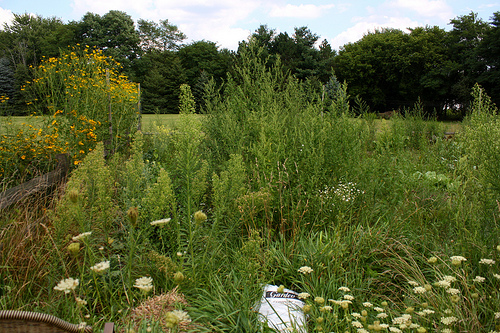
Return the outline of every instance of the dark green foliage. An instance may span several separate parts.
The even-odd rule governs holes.
[[[450,53],[450,59],[455,67],[449,77],[451,88],[451,92],[458,103],[468,105],[471,100],[470,91],[481,75],[486,69],[488,64],[482,61],[478,52],[482,40],[491,28],[489,24],[478,17],[477,13],[471,12],[470,14],[461,16],[451,20],[450,23],[454,28],[447,34],[447,46]]]
[[[8,105],[11,104],[16,92],[15,89],[14,71],[8,58],[4,57],[0,59],[0,96],[5,96],[1,99],[8,97],[8,101],[2,102]],[[3,116],[7,114],[0,113],[0,116]],[[2,104],[2,110],[5,110],[5,108]]]
[[[124,12],[112,10],[102,16],[89,12],[83,16],[82,20],[76,23],[75,39],[81,44],[99,48],[104,50],[105,54],[112,57],[119,62],[123,64],[126,69],[130,66],[130,62],[137,58],[140,52],[139,43],[140,39],[138,31],[136,31],[134,22],[130,16]]]
[[[187,78],[184,71],[180,60],[177,54],[171,51],[159,52],[154,51],[144,57],[141,61],[146,62],[149,69],[145,73],[143,81],[141,85],[142,91],[142,107],[144,113],[152,113],[156,112],[167,113],[178,113],[180,85],[186,82]]]
[[[315,45],[320,38],[306,27],[295,28],[294,33],[291,37],[286,31],[278,34],[274,29],[270,29],[265,25],[261,25],[250,37],[249,42],[241,42],[239,48],[238,54],[253,43],[263,48],[261,56],[263,60],[265,58],[269,68],[275,64],[278,57],[280,58],[282,69],[285,73],[289,72],[293,74],[301,80],[316,78],[325,83],[332,73],[333,60],[336,54],[326,40],[323,40],[318,50]]]
[[[162,20],[158,23],[141,19],[139,19],[138,24],[140,41],[140,45],[143,52],[148,52],[154,50],[164,51],[171,50],[175,50],[179,47],[178,43],[182,42],[186,37],[183,33],[178,30],[177,26],[171,24],[166,20]]]
[[[493,14],[491,25],[491,29],[487,30],[479,45],[478,50],[479,56],[483,59],[486,64],[486,69],[480,76],[478,81],[491,96],[492,100],[496,105],[500,105],[500,11]]]

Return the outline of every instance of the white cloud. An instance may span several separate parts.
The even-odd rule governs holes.
[[[414,12],[423,17],[429,18],[436,17],[441,20],[446,21],[453,17],[453,11],[451,7],[447,4],[445,0],[395,0],[390,3],[390,6],[397,8],[409,10]]]
[[[215,42],[224,48],[236,49],[239,41],[246,39],[251,31],[236,27],[237,23],[247,17],[262,5],[261,0],[185,0],[181,1],[163,0],[74,0],[73,5],[74,12],[82,17],[87,12],[96,13],[102,15],[111,10],[120,10],[126,12],[135,20],[140,18],[157,22],[161,19],[168,19],[170,23],[178,26],[180,30],[186,34],[190,40],[206,40]]]
[[[328,10],[336,6],[332,4],[328,5],[321,5],[319,6],[311,4],[303,4],[297,5],[287,4],[284,6],[273,6],[269,13],[269,17],[280,17],[303,18],[317,18],[321,16]]]
[[[378,29],[389,28],[399,29],[408,32],[407,28],[412,28],[420,26],[422,25],[410,18],[402,17],[374,17],[364,18],[366,19],[356,18],[358,23],[339,34],[329,41],[333,49],[337,49],[346,44],[355,42],[361,39],[365,35],[370,32],[373,32]]]
[[[2,30],[4,26],[5,23],[11,23],[11,22],[14,17],[14,16],[11,10],[5,9],[4,9],[0,7],[0,30]]]

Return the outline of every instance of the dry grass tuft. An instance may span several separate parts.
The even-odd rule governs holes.
[[[166,313],[175,310],[179,309],[179,305],[186,306],[187,302],[183,294],[178,292],[177,287],[167,293],[157,296],[151,297],[144,301],[131,312],[131,322],[130,324],[134,326],[134,330],[138,328],[142,320],[148,320],[158,322],[163,330],[166,332],[172,332],[168,327],[167,329]],[[185,321],[179,324],[178,332],[186,332],[193,329],[193,323]]]

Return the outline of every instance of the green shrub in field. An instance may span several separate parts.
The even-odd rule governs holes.
[[[319,97],[305,96],[308,91],[296,78],[283,74],[278,61],[276,66],[268,70],[260,54],[261,50],[253,46],[241,54],[241,63],[236,67],[234,76],[229,76],[221,96],[208,84],[204,124],[207,148],[210,155],[210,163],[218,174],[232,154],[241,155],[249,178],[249,191],[254,192],[264,191],[271,194],[271,201],[277,204],[269,212],[267,224],[282,231],[291,231],[308,212],[315,215],[318,203],[315,194],[326,186],[332,186],[343,180],[355,180],[359,171],[360,161],[363,157],[362,148],[366,140],[362,124],[349,118],[349,110],[344,85],[330,105],[324,105]],[[318,224],[327,223],[324,216],[320,216]]]
[[[242,155],[235,154],[230,156],[229,160],[226,162],[227,168],[226,166],[220,174],[214,173],[212,177],[213,195],[212,201],[215,217],[220,220],[233,221],[238,219],[240,209],[237,201],[247,192],[247,177]]]
[[[57,234],[62,238],[70,232],[84,232],[90,230],[99,230],[99,231],[104,240],[111,234],[115,218],[120,208],[113,199],[114,180],[112,172],[105,161],[104,156],[104,148],[101,142],[85,159],[85,163],[82,162],[76,170],[74,170],[70,179],[66,184],[65,193],[61,199],[53,215],[54,225]]]
[[[500,163],[498,163],[500,156],[500,120],[497,107],[493,104],[482,88],[476,85],[472,91],[473,100],[470,113],[465,122],[463,137],[468,164],[473,168],[483,187],[483,192],[486,196],[491,195],[492,201],[500,199],[500,180],[498,176],[500,173]]]

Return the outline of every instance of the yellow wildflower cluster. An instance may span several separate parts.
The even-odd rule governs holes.
[[[16,160],[33,161],[31,159],[52,156],[56,153],[66,152],[71,156],[75,165],[79,164],[87,153],[93,150],[98,141],[111,140],[111,144],[116,146],[119,140],[126,140],[128,134],[133,132],[137,124],[138,86],[119,73],[120,65],[111,58],[104,55],[100,49],[78,46],[72,47],[59,57],[43,58],[41,64],[33,70],[35,74],[33,80],[27,82],[22,88],[28,96],[27,104],[32,108],[34,114],[41,115],[46,124],[40,128],[29,127],[20,129],[15,137],[4,137],[0,149],[0,155],[4,161],[7,150],[11,153],[9,163],[16,166]],[[5,98],[0,97],[0,102],[4,102]],[[109,136],[112,128],[112,137]]]
[[[28,168],[28,165],[33,166],[39,164],[46,164],[55,154],[64,153],[68,150],[68,145],[61,145],[58,127],[53,124],[48,124],[44,127],[39,128],[29,124],[23,123],[15,135],[2,135],[0,138],[0,154],[1,158],[0,169],[0,178],[6,177],[6,173],[12,173],[11,166],[17,166],[20,170],[23,177],[28,177],[33,176],[39,171],[40,167],[34,168]]]

